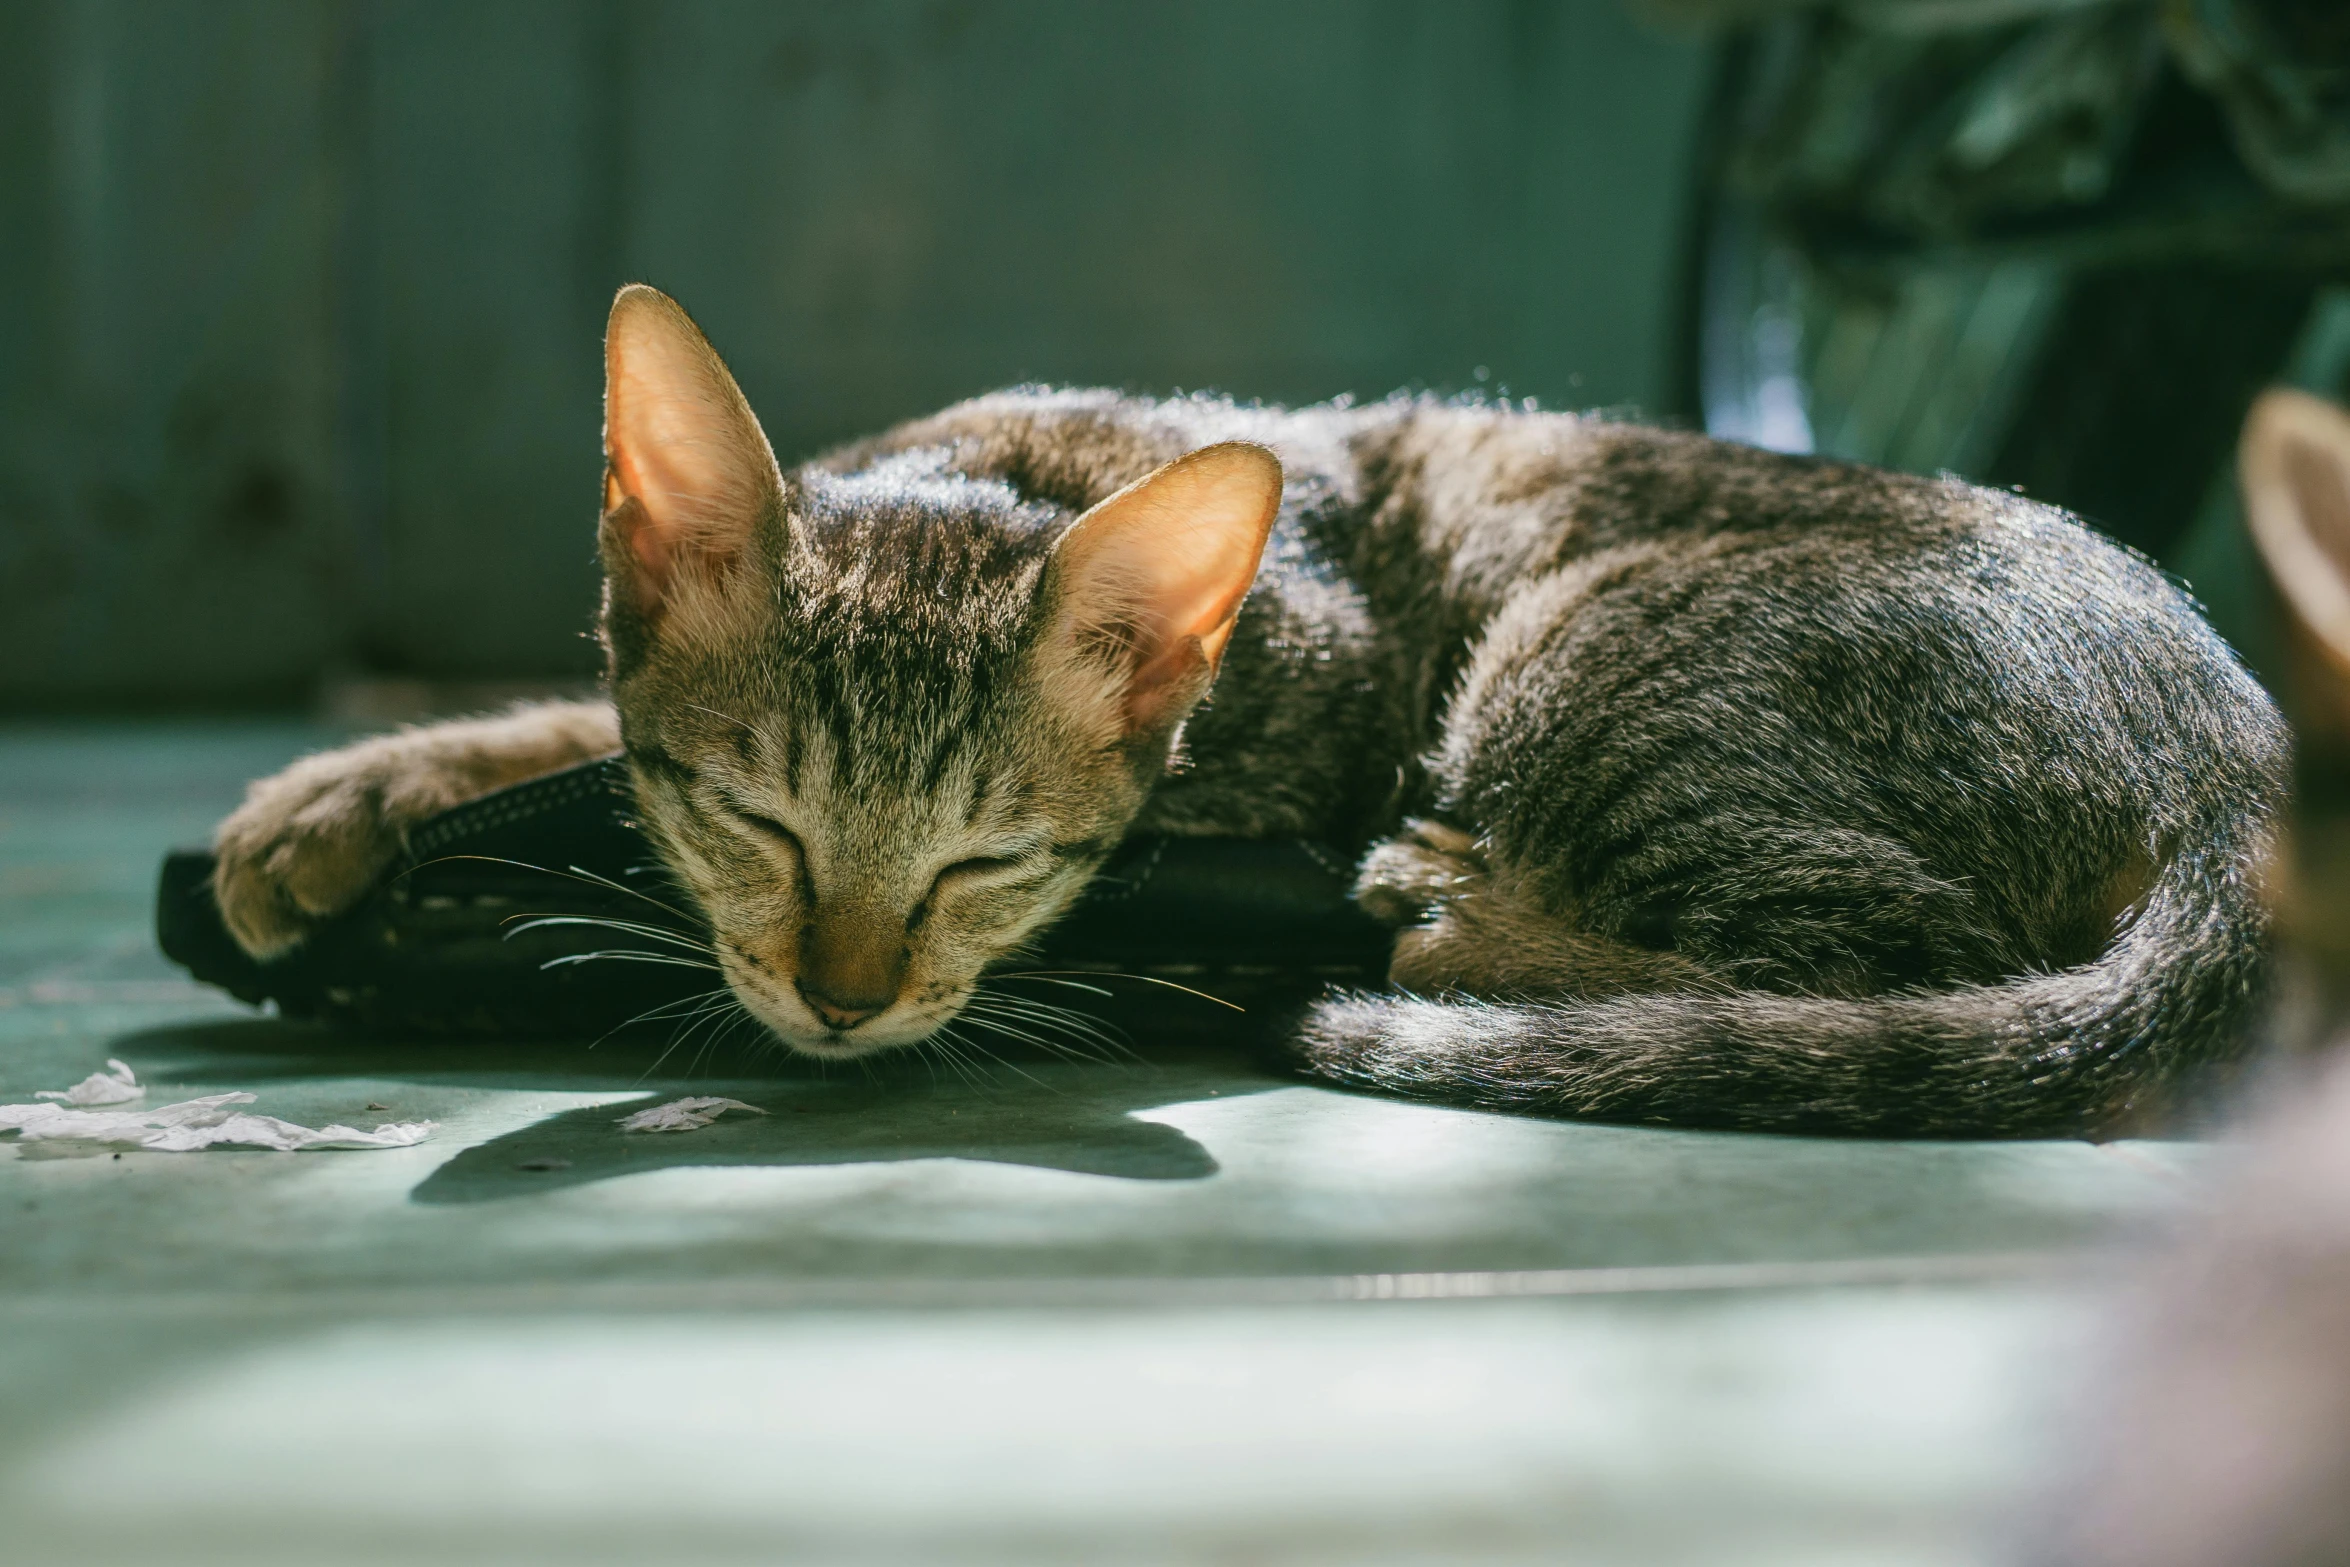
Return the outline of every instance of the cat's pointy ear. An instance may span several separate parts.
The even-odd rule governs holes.
[[[1156,470],[1091,508],[1057,541],[1046,580],[1057,618],[1056,634],[1066,648],[1113,662],[1124,676],[1124,715],[1130,733],[1168,729],[1206,694],[1256,572],[1280,503],[1283,476],[1278,459],[1265,446],[1232,441],[1199,449]]]
[[[715,576],[742,554],[759,523],[782,510],[782,480],[769,443],[732,375],[686,312],[665,294],[642,284],[622,287],[611,308],[606,337],[604,551],[608,570],[639,613],[656,618],[684,572],[700,569]]]
[[[2306,646],[2329,666],[2322,672],[2335,700],[2350,712],[2350,412],[2310,394],[2278,387],[2263,394],[2250,410],[2239,448],[2239,474],[2247,524]]]

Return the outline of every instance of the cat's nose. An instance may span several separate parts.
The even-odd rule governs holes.
[[[812,986],[804,978],[796,982],[803,1001],[829,1026],[841,1030],[850,1029],[885,1010],[895,998],[891,996],[859,996],[851,998],[837,997]]]
[[[797,984],[802,998],[827,1026],[846,1031],[894,1005],[904,981],[907,958],[901,922],[895,926],[863,909],[849,908],[812,922],[803,930]]]

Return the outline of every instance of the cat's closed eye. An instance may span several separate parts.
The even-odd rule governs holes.
[[[798,835],[783,823],[768,815],[736,806],[731,808],[739,819],[762,834],[788,846],[804,857],[804,847]]]
[[[804,843],[796,832],[776,818],[729,801],[726,808],[742,823],[760,835],[789,849],[794,863],[800,895],[804,903],[813,906],[817,899],[810,860]]]
[[[954,862],[937,873],[930,890],[909,916],[906,926],[909,932],[919,929],[927,920],[932,907],[942,892],[950,892],[961,886],[979,885],[1022,867],[1024,862],[1017,858],[1001,856],[980,856]]]
[[[934,881],[934,891],[957,884],[975,882],[1023,868],[1026,862],[1020,858],[1004,856],[983,856],[965,859],[951,864],[940,871]]]

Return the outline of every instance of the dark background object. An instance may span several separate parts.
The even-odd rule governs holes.
[[[1665,402],[1674,255],[1705,63],[1701,45],[1642,29],[1611,0],[1101,6],[1080,0],[492,0],[0,0],[0,711],[305,703],[333,670],[445,682],[589,675],[602,315],[617,284],[643,278],[676,293],[730,357],[785,460],[997,385],[1033,378],[1298,400],[1415,386],[1528,393],[1563,406]]]
[[[1922,471],[1949,470],[2063,505],[2187,578],[2256,668],[2273,660],[2273,622],[2244,548],[2229,471],[2236,432],[2257,389],[2279,379],[2341,393],[2350,363],[2350,45],[2339,8],[2291,0],[1949,0],[1681,0],[1669,10],[1717,27],[1721,53],[1703,141],[1681,362],[1683,403],[1718,434]]]
[[[1646,0],[1671,26],[1607,0],[1100,7],[1069,0],[882,0],[854,7],[747,0],[0,0],[0,713],[310,706],[323,686],[414,689],[372,717],[589,677],[601,313],[618,282],[645,277],[678,293],[732,358],[786,460],[985,388],[1030,377],[1295,400],[1422,386],[1637,411],[1765,444],[1966,475],[2068,505],[2187,576],[2241,647],[2265,634],[2223,464],[2250,388],[2274,376],[2340,392],[2350,353],[2350,44],[2331,0]]]
[[[2277,376],[2307,319],[2316,290],[2314,277],[2292,269],[2265,270],[2192,262],[2119,269],[2072,278],[2039,346],[2038,360],[1984,478],[2076,509],[2116,537],[2156,556],[2176,559],[2214,480],[2232,462],[2237,432],[2253,397]]]

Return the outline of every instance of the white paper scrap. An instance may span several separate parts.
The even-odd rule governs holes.
[[[617,1121],[623,1133],[687,1132],[707,1128],[725,1114],[738,1111],[756,1115],[767,1115],[765,1110],[738,1100],[718,1097],[698,1096],[684,1098],[639,1111]]]
[[[61,1091],[37,1091],[35,1097],[44,1100],[57,1100],[76,1107],[93,1107],[127,1103],[144,1097],[147,1089],[138,1083],[132,1068],[118,1059],[111,1058],[106,1063],[107,1071],[92,1074],[70,1089]]]
[[[291,1152],[310,1150],[400,1148],[426,1141],[435,1128],[431,1121],[381,1124],[370,1132],[338,1124],[316,1129],[235,1108],[256,1101],[252,1093],[221,1094],[140,1110],[79,1108],[57,1103],[0,1105],[0,1134],[16,1132],[18,1142],[185,1153],[221,1145]]]

